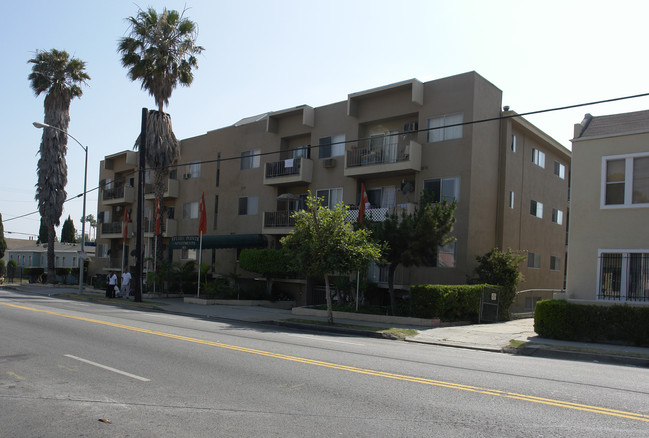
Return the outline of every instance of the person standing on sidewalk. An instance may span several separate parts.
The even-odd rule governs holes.
[[[117,285],[117,277],[114,271],[108,274],[106,290],[106,297],[109,298],[114,298],[115,296],[115,289]]]
[[[121,280],[121,286],[120,293],[123,298],[127,298],[130,294],[130,287],[131,275],[129,271],[126,271],[122,273]]]

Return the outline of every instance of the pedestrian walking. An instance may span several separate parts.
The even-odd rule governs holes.
[[[122,272],[120,293],[123,298],[128,298],[130,295],[130,289],[131,275],[129,271]]]
[[[110,272],[108,275],[107,282],[106,297],[109,298],[115,298],[115,288],[117,287],[117,283],[118,281],[115,272]]]

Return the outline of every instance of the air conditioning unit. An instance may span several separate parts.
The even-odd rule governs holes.
[[[182,175],[183,179],[189,179],[191,178],[191,174],[190,173],[186,173]]]
[[[116,213],[120,213],[122,210],[122,206],[119,206],[119,205],[115,207],[115,209]]]
[[[334,168],[336,165],[336,159],[334,158],[330,158],[323,160],[323,167],[326,168]]]

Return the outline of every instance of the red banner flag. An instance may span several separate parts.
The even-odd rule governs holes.
[[[130,220],[128,210],[129,209],[125,207],[124,223],[123,230],[123,241],[126,242],[128,233],[128,223]]]
[[[160,206],[160,202],[159,198],[156,198],[156,202],[155,221],[155,235],[160,235],[161,233],[161,227]]]
[[[363,219],[365,214],[366,204],[369,203],[368,197],[365,188],[364,183],[362,183],[361,186],[361,191],[358,218],[361,225],[362,227],[363,223]]]
[[[206,210],[204,195],[204,191],[202,194],[201,201],[199,207],[199,224],[198,231],[199,235],[204,234],[205,234],[207,229]]]

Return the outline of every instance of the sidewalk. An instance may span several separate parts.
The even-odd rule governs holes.
[[[221,305],[206,305],[185,303],[182,298],[160,298],[151,299],[147,298],[144,303],[134,303],[132,299],[128,301],[120,298],[110,299],[110,303],[149,308],[170,313],[197,316],[202,318],[271,324],[308,330],[363,336],[385,337],[382,334],[362,329],[362,326],[382,328],[411,328],[418,331],[417,335],[404,339],[408,342],[532,356],[576,360],[621,364],[645,367],[649,367],[649,348],[603,344],[564,341],[542,338],[535,334],[533,318],[528,318],[498,323],[434,328],[373,323],[336,319],[337,324],[347,326],[343,328],[324,325],[309,324],[308,321],[326,321],[326,318],[313,316],[295,316],[288,310],[251,306]],[[78,287],[25,284],[4,285],[0,287],[27,293],[52,296],[61,294],[72,295],[81,298]],[[104,297],[104,291],[86,288],[83,296],[99,299]],[[301,322],[291,322],[290,319],[299,319]]]

